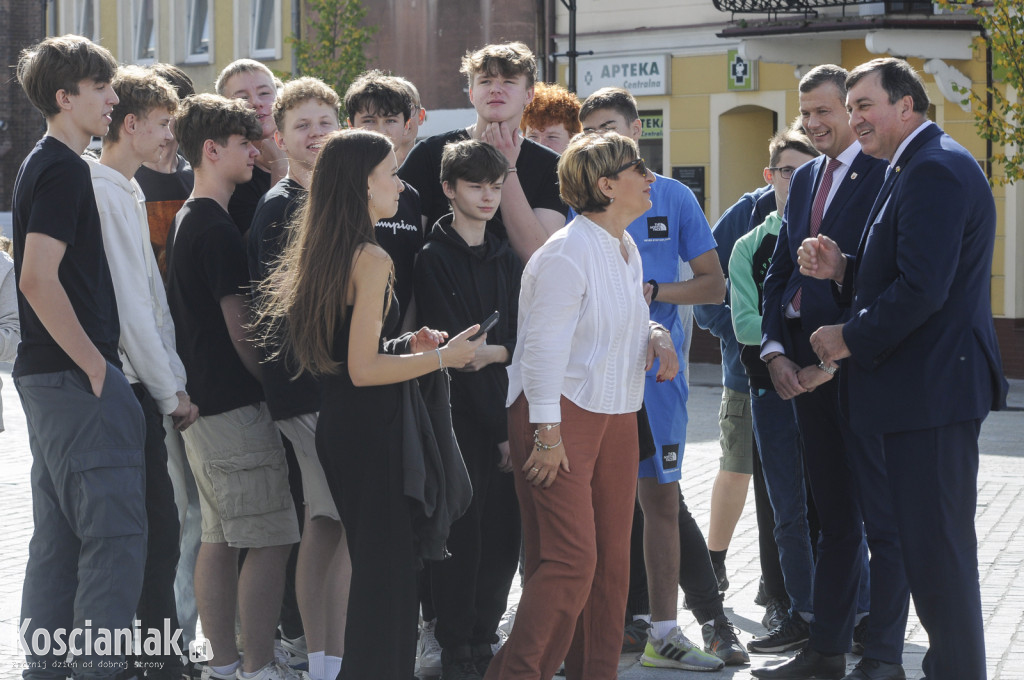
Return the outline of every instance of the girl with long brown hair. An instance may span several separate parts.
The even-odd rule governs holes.
[[[403,493],[400,383],[446,367],[461,368],[471,361],[483,338],[467,340],[479,327],[465,329],[442,347],[446,332],[423,328],[409,338],[410,354],[398,356],[384,352],[384,339],[397,332],[399,314],[392,292],[393,267],[389,256],[374,241],[373,228],[377,221],[394,215],[403,186],[397,175],[397,163],[391,142],[381,134],[360,130],[346,130],[327,137],[314,167],[307,200],[292,228],[296,229],[279,265],[267,281],[261,322],[267,322],[299,369],[319,376],[322,388],[321,409],[316,432],[316,448],[346,531],[352,563],[352,576],[345,644],[346,654],[339,678],[409,679],[413,672],[417,626],[416,560],[410,500]]]

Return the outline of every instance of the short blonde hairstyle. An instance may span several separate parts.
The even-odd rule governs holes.
[[[226,96],[224,89],[228,80],[234,76],[246,72],[252,72],[263,73],[269,77],[275,88],[279,88],[280,80],[276,78],[271,70],[264,63],[248,58],[241,58],[229,64],[221,71],[216,80],[215,85],[215,89],[218,94]]]
[[[603,212],[612,201],[598,188],[598,180],[602,177],[617,179],[618,169],[639,157],[638,147],[633,140],[614,132],[586,133],[575,136],[560,157],[557,168],[561,199],[578,213],[591,212]]]
[[[122,125],[127,115],[132,114],[142,119],[155,109],[165,109],[173,115],[179,106],[179,100],[176,92],[169,82],[152,70],[138,66],[128,65],[119,68],[112,82],[112,86],[119,100],[112,110],[110,125],[105,139],[114,143],[118,142]]]
[[[284,116],[287,111],[308,101],[314,99],[332,108],[340,121],[340,100],[336,92],[320,79],[308,75],[297,79],[288,81],[281,90],[272,107],[273,116],[278,130],[283,130]]]

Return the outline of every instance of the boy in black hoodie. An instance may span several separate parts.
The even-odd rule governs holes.
[[[471,680],[483,676],[492,655],[491,644],[497,642],[496,631],[519,560],[520,528],[509,457],[505,402],[508,384],[505,368],[512,356],[516,338],[519,293],[522,265],[505,238],[485,229],[487,221],[493,217],[501,200],[501,188],[509,167],[505,157],[492,146],[474,139],[448,144],[442,154],[441,181],[453,211],[437,220],[416,263],[414,277],[420,323],[450,331],[483,321],[495,310],[501,315],[471,364],[451,376],[451,405],[454,428],[475,492],[468,512],[452,526],[448,544],[452,558],[431,565],[431,588],[437,619],[435,635],[442,648],[442,680]]]

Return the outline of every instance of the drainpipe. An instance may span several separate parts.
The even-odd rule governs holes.
[[[292,0],[291,9],[291,25],[293,39],[300,39],[301,27],[301,0]],[[298,76],[297,51],[293,41],[291,50],[292,76]]]

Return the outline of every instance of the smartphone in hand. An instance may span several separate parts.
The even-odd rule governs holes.
[[[500,317],[500,313],[496,310],[484,321],[480,325],[480,329],[467,339],[470,341],[477,340],[479,337],[488,332],[496,325]]]

